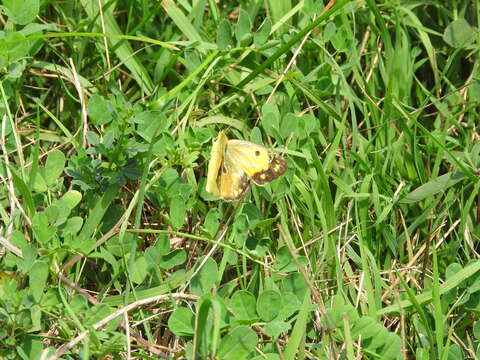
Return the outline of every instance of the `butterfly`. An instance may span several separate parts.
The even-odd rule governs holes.
[[[248,178],[251,178],[257,185],[263,185],[283,175],[287,168],[285,159],[281,156],[274,153],[266,147],[246,141],[234,139],[229,140],[224,132],[220,132],[212,147],[207,176],[206,191],[227,201],[237,200],[240,199],[248,188]]]

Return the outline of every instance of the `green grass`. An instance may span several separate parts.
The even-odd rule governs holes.
[[[480,175],[479,2],[470,0],[434,1],[332,1],[329,5],[310,0],[226,1],[27,1],[3,0],[0,18],[0,152],[0,359],[127,357],[185,359],[480,359]],[[231,137],[261,143],[284,155],[288,164],[287,174],[264,187],[252,185],[243,201],[227,203],[205,192],[205,179],[211,144],[221,129]]]

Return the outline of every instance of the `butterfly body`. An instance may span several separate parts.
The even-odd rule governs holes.
[[[287,167],[284,158],[261,145],[242,140],[229,140],[225,134],[221,132],[213,144],[208,169],[206,189],[208,192],[225,200],[230,201],[240,199],[248,188],[248,178],[251,178],[257,185],[263,185],[284,174]]]

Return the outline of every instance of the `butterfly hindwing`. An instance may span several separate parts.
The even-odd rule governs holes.
[[[219,194],[218,196],[228,201],[236,200],[240,199],[248,188],[248,180],[247,176],[243,170],[234,163],[228,159],[224,159],[217,182],[217,185],[219,190]]]

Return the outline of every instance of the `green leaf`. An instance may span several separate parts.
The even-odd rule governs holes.
[[[190,337],[194,335],[195,315],[187,308],[183,307],[179,307],[172,313],[168,321],[168,326],[170,330],[176,335],[182,337]]]
[[[263,120],[261,124],[264,129],[268,135],[275,137],[279,134],[280,126],[279,127],[280,121],[280,117],[278,109],[274,105],[270,104],[264,104],[262,107]]]
[[[267,17],[260,26],[258,30],[255,32],[254,37],[254,43],[255,47],[259,48],[265,44],[270,34],[272,26],[272,23],[269,17]]]
[[[274,338],[276,338],[282,333],[288,331],[291,327],[289,323],[281,321],[274,321],[267,324],[264,329],[266,333]]]
[[[178,229],[184,224],[186,212],[187,212],[187,206],[182,196],[178,195],[172,198],[170,204],[170,216],[172,224],[176,229]]]
[[[217,355],[218,358],[227,360],[230,359],[246,359],[249,354],[253,352],[258,342],[258,338],[254,331],[248,327],[244,326],[239,326],[226,336],[221,341]]]
[[[46,244],[47,242],[51,240],[56,231],[56,227],[50,225],[47,216],[45,212],[37,212],[32,219],[32,229],[35,236],[36,241],[42,244]]]
[[[147,268],[147,264],[146,260],[144,256],[139,256],[135,261],[135,262],[131,276],[132,281],[137,284],[138,284],[142,283],[145,279],[148,273]]]
[[[76,207],[80,202],[82,198],[82,194],[79,192],[75,190],[70,190],[65,193],[64,194],[58,201],[70,209],[72,209]]]
[[[281,306],[282,302],[282,298],[280,294],[273,290],[268,290],[261,293],[258,298],[256,308],[259,315],[261,319],[268,322],[274,319],[279,313]]]
[[[303,300],[304,296],[308,289],[306,282],[302,275],[298,273],[292,273],[282,280],[282,292],[289,292],[295,294],[297,298],[301,301]]]
[[[251,35],[250,28],[251,30],[251,24],[250,19],[248,14],[244,9],[240,9],[238,20],[235,29],[235,33],[236,39],[238,44],[244,44],[250,39]]]
[[[160,267],[167,270],[173,268],[173,267],[184,263],[186,260],[187,255],[184,249],[176,249],[171,252],[161,257]]]
[[[187,38],[191,41],[195,41],[202,42],[203,40],[200,35],[196,29],[182,11],[175,3],[174,1],[170,0],[162,0],[161,4],[165,11],[175,24]]]
[[[281,360],[280,356],[278,354],[274,353],[264,353],[264,354],[257,356],[251,359],[252,360]]]
[[[256,311],[256,300],[253,294],[246,290],[241,290],[236,292],[235,292],[230,301],[230,306],[234,315],[237,320],[242,321],[253,321],[259,318]]]
[[[205,229],[212,238],[217,232],[219,227],[219,222],[221,215],[220,210],[217,208],[211,208],[207,214],[204,221],[204,225]]]
[[[30,287],[29,290],[34,299],[37,303],[41,300],[45,286],[48,275],[48,266],[45,262],[41,261],[36,261],[30,270],[29,275],[29,283]]]
[[[48,156],[46,162],[43,175],[47,186],[51,186],[55,184],[62,173],[64,169],[65,165],[65,156],[63,152],[59,150],[53,150]]]
[[[465,47],[471,43],[474,40],[476,31],[470,25],[465,19],[459,18],[448,25],[445,30],[443,36],[444,41],[451,46],[456,48],[460,48]]]
[[[300,348],[302,340],[306,335],[306,326],[309,314],[311,310],[310,303],[310,294],[307,290],[304,295],[302,306],[300,310],[293,329],[289,339],[288,345],[286,347],[284,353],[284,358],[289,359],[295,359],[295,354],[301,351]]]
[[[89,118],[92,120],[93,124],[98,125],[104,125],[109,123],[113,118],[114,110],[113,106],[110,101],[106,100],[101,96],[95,93],[89,100],[87,110]]]
[[[98,304],[88,308],[88,310],[83,312],[84,318],[84,325],[88,326],[92,326],[93,325],[97,322],[106,317],[114,312],[113,308],[110,307],[104,304]]]
[[[202,268],[192,279],[190,283],[191,291],[192,294],[200,296],[210,293],[213,286],[214,285],[218,275],[218,266],[216,262],[212,258],[208,258]],[[204,256],[197,261],[197,264],[201,264],[204,260]]]
[[[218,27],[217,34],[216,42],[219,49],[223,51],[224,50],[228,49],[233,44],[230,26],[229,20],[223,19],[220,23]]]
[[[282,291],[282,305],[279,312],[278,316],[276,320],[283,320],[288,318],[300,309],[302,303],[301,302],[298,297],[294,293],[286,291]]]
[[[77,217],[72,217],[68,219],[65,225],[62,229],[62,234],[63,236],[70,235],[74,235],[78,233],[82,227],[83,223],[83,218],[76,216]]]
[[[30,316],[32,324],[32,327],[28,330],[32,332],[37,331],[41,331],[42,327],[42,321],[41,323],[42,317],[42,313],[41,306],[39,305],[34,305],[30,307]]]
[[[476,340],[480,340],[480,321],[478,321],[474,324],[473,329],[473,333]]]
[[[20,1],[16,0],[3,0],[3,7],[7,16],[8,16],[8,20],[16,24],[25,25],[34,21],[39,12],[39,0],[24,0]]]
[[[420,201],[432,196],[436,194],[444,191],[450,187],[461,181],[467,177],[463,172],[459,171],[454,173],[451,172],[440,176],[420,186],[405,196],[400,202],[405,203],[412,203]]]
[[[35,212],[35,206],[33,198],[30,189],[20,176],[18,176],[15,170],[11,167],[10,168],[12,174],[12,178],[15,186],[19,190],[23,197],[23,199],[25,203],[28,216],[32,216]]]

